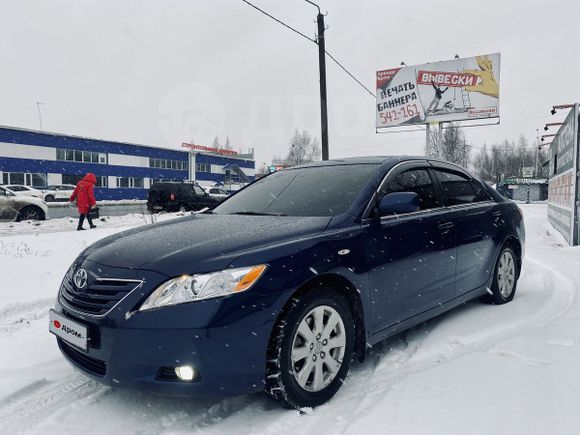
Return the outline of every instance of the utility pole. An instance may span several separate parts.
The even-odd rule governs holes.
[[[327,96],[326,81],[326,61],[325,38],[324,31],[325,33],[324,15],[322,14],[318,5],[309,0],[304,0],[313,5],[318,9],[317,22],[317,42],[319,50],[319,64],[320,86],[321,114],[321,120],[322,160],[329,160],[328,130]]]

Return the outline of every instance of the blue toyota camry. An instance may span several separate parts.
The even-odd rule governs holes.
[[[321,405],[339,390],[353,360],[364,358],[365,348],[474,298],[497,305],[513,300],[524,254],[524,225],[519,207],[461,168],[446,162],[410,157],[379,157],[327,161],[290,168],[263,177],[205,213],[129,230],[102,240],[85,249],[71,266],[63,280],[54,309],[50,313],[50,328],[64,356],[84,373],[105,384],[191,397],[238,395],[262,390],[290,408]]]

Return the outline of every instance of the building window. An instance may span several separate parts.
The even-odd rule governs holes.
[[[144,188],[144,178],[140,177],[117,177],[117,187],[126,188]]]
[[[30,175],[30,185],[33,187],[46,187],[47,185],[47,175],[42,173],[34,173],[30,174],[27,174],[27,176]]]
[[[152,168],[168,169],[179,170],[187,170],[186,161],[177,160],[159,159],[149,158],[149,166]]]
[[[107,161],[106,154],[102,153],[87,151],[56,149],[56,156],[57,160],[64,161],[69,161],[89,163],[95,163],[106,164]]]
[[[17,184],[29,186],[37,188],[43,188],[47,186],[47,173],[26,173],[8,172],[4,172],[2,179],[2,184],[9,185],[15,185]]]
[[[62,174],[62,183],[65,184],[70,184],[75,185],[84,178],[84,175]],[[107,177],[105,176],[96,176],[96,182],[95,187],[107,187]]]
[[[196,166],[196,171],[199,172],[206,172],[211,173],[211,164],[205,163],[197,163]]]

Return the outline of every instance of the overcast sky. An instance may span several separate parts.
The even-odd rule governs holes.
[[[37,129],[39,125],[36,101],[41,103],[43,127],[47,131],[176,148],[185,140],[209,146],[217,134],[223,142],[227,133],[233,146],[245,150],[255,146],[257,166],[285,153],[294,128],[305,129],[320,136],[318,65],[317,47],[238,0],[0,0],[0,125]],[[496,52],[502,52],[500,100],[501,125],[467,129],[467,138],[475,147],[523,134],[535,140],[537,127],[562,118],[548,113],[552,104],[580,101],[580,3],[576,1],[428,1],[331,0],[319,2],[327,13],[327,48],[369,88],[374,90],[375,70],[398,66],[403,59],[409,65]],[[328,81],[330,157],[423,153],[424,133],[375,134],[375,100],[331,62],[327,63]],[[310,36],[314,36],[316,9],[302,0],[253,0],[256,4]]]

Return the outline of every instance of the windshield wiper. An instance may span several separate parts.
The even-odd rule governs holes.
[[[263,212],[245,211],[242,211],[233,213],[230,214],[238,215],[242,215],[259,216],[287,216],[287,214],[281,213],[267,213]]]

